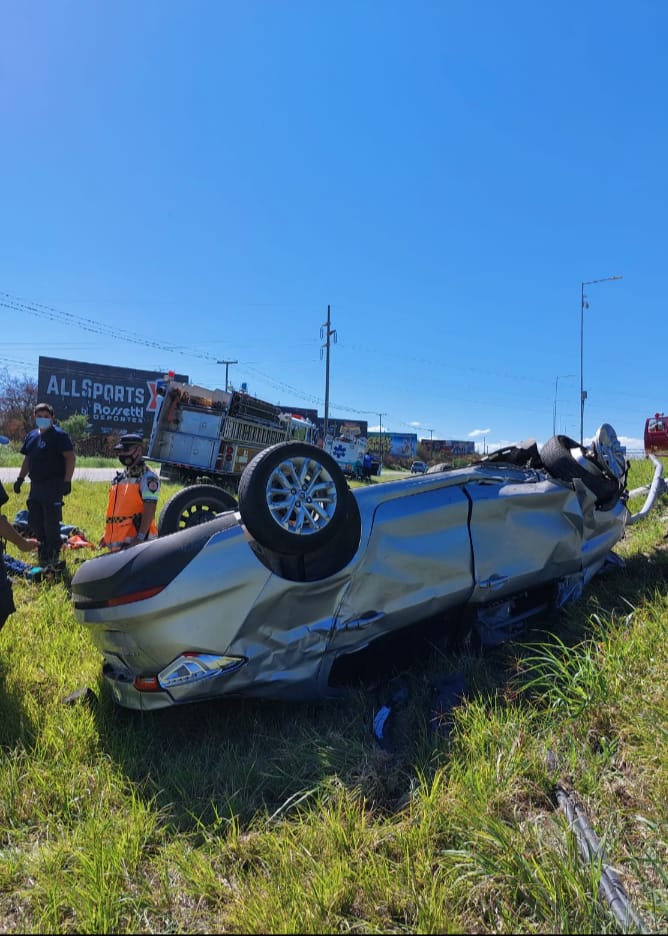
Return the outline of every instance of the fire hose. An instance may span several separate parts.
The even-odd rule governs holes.
[[[632,925],[637,932],[645,934],[651,932],[631,903],[617,874],[612,867],[605,862],[602,845],[583,811],[564,788],[556,785],[556,798],[565,815],[576,838],[581,855],[585,861],[590,863],[601,862],[599,892],[609,905],[613,914],[626,933]]]

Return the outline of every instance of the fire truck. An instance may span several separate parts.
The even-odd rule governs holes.
[[[244,468],[257,453],[273,444],[295,439],[315,444],[317,427],[305,418],[281,411],[277,406],[241,391],[210,390],[196,385],[178,382],[170,374],[166,379],[158,381],[157,392],[159,398],[146,456],[148,460],[160,463],[160,477],[187,485],[208,482],[235,494]]]
[[[644,431],[644,447],[646,455],[652,454],[657,455],[668,455],[668,416],[661,413],[655,413],[655,415],[646,419]]]

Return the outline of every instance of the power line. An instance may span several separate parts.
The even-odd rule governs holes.
[[[25,361],[13,359],[5,357],[0,357],[0,362],[6,364],[18,365],[23,366],[29,367],[34,366],[30,363]]]
[[[77,328],[104,337],[109,337],[139,345],[146,349],[157,350],[171,354],[180,354],[212,363],[219,363],[220,359],[210,354],[181,345],[174,345],[152,339],[147,339],[135,333],[128,332],[113,325],[106,325],[88,317],[79,316],[42,303],[27,301],[4,292],[0,292],[0,307],[5,308],[15,313],[26,313],[36,317],[62,324],[70,328]],[[324,405],[324,399],[314,394],[310,394],[284,382],[271,377],[258,369],[241,362],[245,368],[276,388],[292,394],[298,399],[318,405]],[[340,412],[365,416],[377,414],[378,410],[356,408],[331,401],[330,407]],[[17,362],[23,366],[32,366],[26,362]],[[411,426],[401,420],[395,420],[403,425]]]
[[[198,358],[215,362],[215,358],[211,355],[195,351],[181,346],[171,345],[124,331],[116,326],[107,325],[48,306],[37,303],[28,303],[4,293],[0,293],[0,307],[6,308],[15,313],[27,313],[43,319],[78,328],[96,334],[138,344],[146,348],[151,348],[172,353],[185,353]]]

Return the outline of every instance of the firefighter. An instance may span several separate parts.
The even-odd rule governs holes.
[[[118,444],[113,447],[124,469],[118,473],[111,483],[106,516],[105,532],[99,543],[100,548],[106,547],[111,551],[127,548],[157,537],[155,518],[160,488],[160,479],[145,462],[143,456],[143,438],[138,434],[130,433],[122,436]]]

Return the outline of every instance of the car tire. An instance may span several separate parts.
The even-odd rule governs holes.
[[[237,509],[237,503],[235,499],[230,493],[215,485],[200,484],[187,487],[173,495],[165,504],[160,514],[158,525],[158,535],[162,536],[171,534],[200,524],[211,520],[221,513]]]
[[[298,441],[275,444],[256,455],[243,472],[239,485],[239,509],[242,521],[250,534],[264,548],[280,554],[297,555],[311,552],[332,541],[346,518],[348,486],[343,472],[332,456],[318,447]]]
[[[288,555],[274,552],[262,546],[257,540],[253,540],[250,545],[259,560],[276,575],[287,580],[297,582],[316,581],[325,579],[337,574],[350,562],[359,548],[361,531],[361,519],[358,504],[352,491],[348,491],[346,499],[346,521],[326,544],[310,552],[297,555]]]
[[[555,435],[549,439],[542,448],[540,453],[543,466],[556,479],[565,481],[580,480],[596,495],[596,504],[600,509],[609,510],[618,502],[621,492],[620,484],[617,480],[606,477],[600,469],[592,462],[588,462],[588,467],[583,466],[571,452],[575,449],[582,449],[578,442],[564,435]]]

